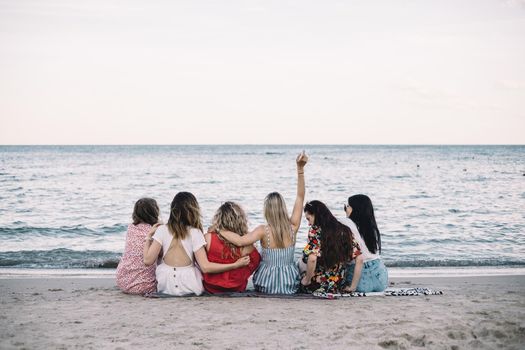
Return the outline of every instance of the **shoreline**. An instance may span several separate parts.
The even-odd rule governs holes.
[[[394,288],[424,287],[444,291],[443,295],[393,297],[389,296],[344,298],[334,300],[320,299],[294,299],[243,297],[185,297],[153,299],[124,294],[117,289],[113,278],[78,278],[74,277],[54,278],[12,278],[0,279],[0,301],[2,308],[0,319],[0,349],[40,348],[127,349],[170,347],[189,349],[302,349],[321,348],[344,349],[405,349],[421,347],[432,349],[494,349],[521,349],[525,339],[525,275],[516,276],[450,277],[403,277],[390,279]]]
[[[473,266],[471,267],[418,267],[388,268],[389,278],[444,277],[464,277],[487,276],[525,276],[525,267],[506,266],[486,267]],[[116,269],[95,268],[93,269],[56,269],[31,268],[0,268],[0,279],[23,278],[38,278],[42,277],[51,278],[114,278]]]

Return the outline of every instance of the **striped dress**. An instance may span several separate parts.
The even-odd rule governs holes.
[[[293,294],[297,292],[299,286],[300,274],[298,267],[294,259],[295,244],[287,248],[268,248],[262,247],[262,260],[257,270],[253,276],[253,283],[256,291],[269,294]],[[269,247],[269,230],[267,225],[266,228],[268,244]]]

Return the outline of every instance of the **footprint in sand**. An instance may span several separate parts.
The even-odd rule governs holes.
[[[457,339],[462,340],[466,339],[466,334],[460,331],[449,331],[447,334],[447,335],[450,339],[459,340]]]
[[[399,343],[395,340],[387,340],[378,343],[379,346],[385,349],[398,349],[399,347]]]
[[[406,333],[402,335],[402,337],[409,341],[412,346],[421,347],[425,347],[426,345],[426,335],[424,335],[420,337],[414,337]]]

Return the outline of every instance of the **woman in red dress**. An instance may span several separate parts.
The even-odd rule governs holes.
[[[203,285],[206,291],[210,293],[240,292],[245,291],[249,277],[252,275],[259,265],[261,258],[259,253],[253,245],[238,247],[232,244],[220,235],[220,230],[225,230],[238,233],[242,236],[248,232],[247,218],[243,209],[237,204],[233,202],[226,202],[219,207],[214,216],[212,225],[205,236],[207,254],[209,262],[222,263],[233,263],[243,256],[250,256],[250,261],[249,265],[232,270],[220,273],[203,273]]]

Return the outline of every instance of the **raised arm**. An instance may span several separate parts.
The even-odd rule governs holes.
[[[297,168],[297,191],[296,198],[290,220],[295,234],[296,234],[300,227],[303,210],[303,207],[305,195],[305,189],[304,168],[308,161],[308,157],[304,151],[300,154],[299,154],[296,160]]]
[[[225,264],[214,263],[209,261],[207,257],[206,251],[204,246],[203,246],[195,252],[194,251],[194,255],[197,261],[202,272],[207,273],[218,273],[227,271],[235,269],[240,267],[247,266],[250,262],[249,256],[242,257],[238,259],[235,263]]]
[[[260,224],[257,228],[243,236],[241,236],[236,233],[229,231],[224,230],[220,231],[220,235],[233,244],[240,247],[249,245],[253,244],[263,238],[264,234],[264,226]]]

